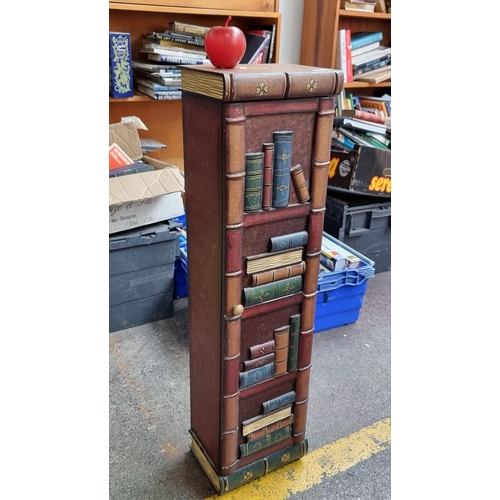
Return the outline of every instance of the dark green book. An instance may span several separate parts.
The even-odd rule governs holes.
[[[274,374],[274,363],[272,362],[253,369],[251,369],[245,372],[240,372],[239,377],[240,385],[240,389],[245,388],[265,380],[272,378]]]
[[[263,303],[271,300],[300,292],[302,289],[302,275],[296,276],[254,287],[243,288],[245,306],[250,306]]]
[[[250,442],[244,443],[240,445],[240,457],[243,458],[247,456],[269,447],[286,439],[291,437],[292,427],[291,425],[288,425],[283,428],[277,430],[263,436],[262,437]]]
[[[289,345],[288,364],[287,368],[288,372],[295,371],[297,370],[298,354],[298,349],[300,330],[300,326],[301,314],[295,314],[290,317],[290,334]]]
[[[210,459],[193,431],[189,430],[191,437],[191,450],[203,468],[219,495],[222,495],[242,486],[261,476],[278,469],[305,456],[308,451],[308,442],[307,438],[297,444],[289,446],[239,469],[233,473],[225,476],[219,475]]]
[[[287,406],[291,404],[295,401],[296,397],[295,391],[291,391],[281,395],[277,397],[262,403],[263,409],[263,414],[271,413],[283,407]]]
[[[245,153],[245,182],[244,205],[244,212],[252,212],[262,210],[263,182],[264,158],[264,152]]]
[[[273,133],[274,151],[273,191],[272,207],[276,208],[288,206],[289,201],[290,177],[292,150],[293,131],[277,131]]]

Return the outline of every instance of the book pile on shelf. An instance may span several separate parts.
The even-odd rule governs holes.
[[[375,12],[375,8],[379,0],[341,0],[341,8],[348,11],[365,12]]]
[[[142,35],[140,53],[144,55],[142,60],[132,60],[132,66],[138,91],[158,100],[173,99],[181,99],[181,85],[180,65],[207,65],[211,64],[204,47],[204,39],[211,27],[174,21],[169,24],[169,29],[163,32],[149,32]],[[244,31],[248,48],[239,64],[257,64],[270,62],[273,56],[276,29],[276,25],[255,25]]]
[[[345,82],[362,81],[372,83],[379,83],[391,79],[391,47],[382,45],[383,34],[381,31],[352,33],[350,29],[343,29],[338,31],[337,51],[335,62],[335,68],[342,70],[345,76]]]
[[[345,88],[336,101],[336,114],[334,118],[332,138],[332,150],[343,151],[351,151],[358,145],[388,150],[391,150],[391,98],[389,94],[382,97],[366,96],[357,96],[350,94],[345,94]]]

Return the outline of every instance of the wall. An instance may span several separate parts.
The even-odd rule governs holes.
[[[301,35],[302,31],[303,9],[304,0],[280,0],[280,5],[279,10],[282,14],[280,50],[280,63],[291,63],[300,64]]]

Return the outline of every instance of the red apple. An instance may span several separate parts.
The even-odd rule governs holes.
[[[204,42],[205,50],[210,61],[215,67],[222,68],[233,68],[239,63],[246,51],[246,39],[242,30],[234,26],[227,26],[232,17],[229,15],[224,26],[215,26],[210,29],[206,35]]]

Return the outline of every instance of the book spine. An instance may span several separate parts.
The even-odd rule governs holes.
[[[355,110],[354,118],[362,120],[369,121],[375,123],[379,123],[383,125],[385,124],[385,117],[372,113],[365,111],[359,110]]]
[[[264,152],[245,153],[245,189],[244,212],[253,212],[261,210],[262,206],[263,184]]]
[[[293,233],[287,234],[270,238],[270,252],[274,252],[281,251],[297,247],[306,245],[308,240],[308,235],[307,231],[300,231]]]
[[[370,71],[389,64],[391,61],[391,54],[387,55],[384,55],[371,60],[360,63],[353,65],[353,71],[358,72],[363,69],[366,71]],[[380,63],[385,63],[381,65],[383,66],[379,66]],[[355,73],[358,74],[360,73]]]
[[[331,132],[333,127],[334,107],[334,98],[324,98],[320,100],[316,117],[316,133],[313,148],[310,213],[308,225],[309,240],[306,250],[306,264],[307,268],[304,277],[303,299],[301,313],[301,329],[299,339],[299,348],[297,365],[296,392],[296,400],[294,408],[295,419],[293,429],[293,439],[295,444],[304,440],[307,414],[310,375],[317,289],[322,238],[328,177],[328,170],[330,162]]]
[[[291,176],[295,191],[298,199],[300,203],[305,203],[310,200],[310,196],[305,178],[301,164],[298,164],[291,168]]]
[[[278,429],[268,434],[267,434],[256,440],[251,442],[244,443],[240,445],[240,457],[243,458],[257,452],[283,441],[291,436],[291,424],[280,429]]]
[[[274,363],[269,363],[263,366],[244,372],[240,372],[239,377],[239,385],[240,389],[242,389],[263,381],[272,378],[274,374]]]
[[[134,96],[133,87],[132,56],[131,41],[131,37],[129,33],[109,32],[109,54],[110,76],[110,96],[116,98],[125,98]]]
[[[250,306],[260,304],[265,302],[297,293],[302,290],[302,276],[301,275],[270,283],[254,287],[243,288],[245,306]]]
[[[243,467],[229,476],[220,479],[220,486],[216,488],[220,495],[227,493],[248,483],[253,480],[299,459],[306,455],[308,450],[308,441],[306,439],[300,443],[286,447],[262,459],[255,461],[248,465]]]
[[[391,58],[390,56],[386,58],[385,58],[374,63],[375,64],[365,66],[354,71],[354,77],[358,77],[365,74],[375,70],[378,69],[386,67],[390,65],[391,65]]]
[[[355,50],[366,45],[377,42],[382,41],[383,36],[383,32],[371,32],[361,35],[351,37],[351,50]]]
[[[239,154],[238,148],[225,148],[225,166],[224,176],[226,200],[232,200],[228,203],[224,221],[225,231],[224,305],[223,368],[223,396],[221,408],[221,474],[226,475],[236,471],[238,456],[239,407],[239,381],[241,322],[243,308],[241,303],[243,236],[243,211],[245,164],[243,156]],[[224,140],[226,144],[244,144],[246,123],[244,109],[241,104],[232,104],[225,107],[225,125]]]
[[[284,428],[285,426],[293,424],[294,418],[293,414],[287,417],[286,417],[281,420],[272,423],[262,428],[252,432],[247,435],[246,437],[247,443],[255,440],[278,429]]]
[[[296,399],[296,394],[294,390],[289,392],[281,395],[277,397],[262,403],[263,409],[263,414],[267,414],[280,409],[284,407],[292,404]]]
[[[298,249],[286,250],[287,251],[265,254],[260,254],[260,256],[251,256],[247,257],[247,274],[253,274],[259,272],[265,271],[279,267],[300,263],[302,260],[302,249]]]
[[[346,82],[353,82],[353,67],[351,51],[351,30],[346,28],[345,33],[345,40],[346,62]]]
[[[263,143],[264,159],[263,187],[263,193],[262,210],[270,210],[272,207],[272,186],[273,172],[274,150],[274,143]]]
[[[244,361],[244,370],[247,371],[261,366],[275,361],[275,356],[274,352],[272,352],[268,354],[261,357],[259,357],[252,359]]]
[[[274,153],[273,192],[273,197],[272,204],[273,208],[284,207],[288,205],[289,199],[290,175],[293,135],[293,131],[273,131]]]
[[[152,82],[138,78],[136,78],[136,82],[141,85],[145,87],[151,88],[154,92],[163,92],[178,91],[179,89],[179,85],[164,85]]]
[[[274,376],[280,376],[286,373],[287,366],[289,339],[290,325],[285,325],[274,330],[275,351],[274,352],[275,356],[274,365]]]
[[[250,357],[251,359],[255,359],[266,355],[270,353],[274,352],[275,344],[274,339],[272,340],[261,344],[255,345],[250,347]]]
[[[289,345],[288,364],[287,368],[288,372],[296,371],[297,369],[298,353],[300,329],[300,314],[293,314],[290,319],[290,338]]]
[[[280,280],[299,275],[304,273],[306,268],[305,262],[303,261],[300,263],[291,265],[267,271],[262,272],[252,275],[252,285],[253,287]]]
[[[204,36],[195,35],[190,33],[168,30],[160,33],[158,32],[151,32],[144,35],[144,38],[154,40],[172,41],[178,43],[195,45],[200,47],[204,47]]]
[[[174,64],[197,65],[202,65],[206,63],[206,60],[201,58],[192,58],[176,56],[161,54],[148,53],[147,55],[148,59],[161,62]]]
[[[204,38],[210,29],[210,27],[195,25],[178,21],[172,21],[170,24],[171,31],[174,31],[191,34],[200,36]]]

